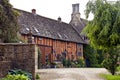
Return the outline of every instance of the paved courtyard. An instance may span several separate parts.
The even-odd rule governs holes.
[[[107,70],[103,68],[60,68],[56,69],[41,69],[36,72],[39,73],[41,78],[41,80],[105,80],[101,78],[99,76],[100,73],[109,74]]]

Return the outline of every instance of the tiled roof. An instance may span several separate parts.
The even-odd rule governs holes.
[[[22,10],[18,10],[20,14],[19,19],[18,17],[18,22],[20,26],[20,33],[23,34],[28,34],[30,28],[32,30],[32,34],[35,36],[45,37],[54,39],[66,41],[70,41],[80,43],[84,43],[84,42],[79,34],[74,28],[72,25],[62,22],[59,22],[59,21],[44,17],[36,14],[36,15],[29,12],[24,11]]]

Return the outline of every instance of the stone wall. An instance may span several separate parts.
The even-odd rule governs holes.
[[[35,44],[0,44],[0,77],[4,77],[10,69],[21,69],[29,72],[32,73],[33,77],[33,80],[35,79],[35,71],[36,67],[35,67],[37,64],[36,60],[37,56],[36,57],[37,53],[37,48]]]

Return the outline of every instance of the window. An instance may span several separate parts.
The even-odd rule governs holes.
[[[77,53],[78,56],[82,56],[82,53],[80,52]]]

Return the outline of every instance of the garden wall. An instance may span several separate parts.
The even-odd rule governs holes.
[[[7,72],[12,69],[21,69],[29,72],[32,73],[33,77],[33,80],[35,80],[35,72],[37,64],[37,48],[35,44],[0,44],[0,78],[6,76]]]

